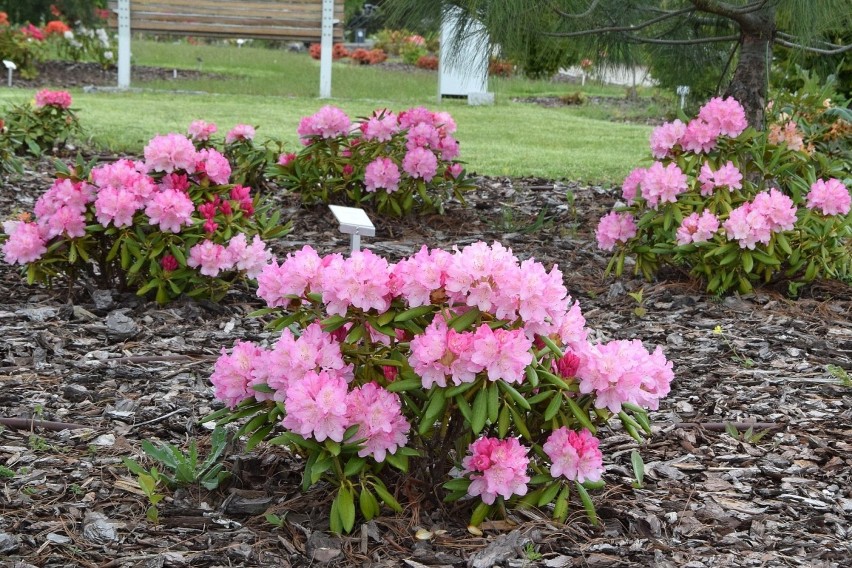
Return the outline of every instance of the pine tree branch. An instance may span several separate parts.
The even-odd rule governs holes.
[[[619,26],[615,26],[570,32],[551,32],[543,34],[553,37],[577,37],[609,33],[626,32],[634,32],[675,17],[694,12],[696,8],[685,8],[680,10],[674,11],[646,21],[633,25]]]
[[[684,39],[681,40],[671,39],[647,38],[626,33],[625,37],[637,43],[644,43],[662,45],[694,45],[708,43],[713,43],[735,41],[740,40],[740,35],[716,36],[702,38]]]
[[[596,8],[600,0],[593,0],[589,6],[584,12],[576,14],[569,13],[564,11],[560,9],[556,6],[551,3],[551,9],[555,12],[562,17],[566,18],[570,18],[577,19],[586,17],[590,15]]]
[[[719,0],[690,0],[694,7],[701,11],[712,13],[721,16],[738,21],[740,21],[741,16],[758,10],[764,7],[768,0],[759,0],[743,6],[735,6]]]
[[[844,46],[838,46],[834,49],[825,49],[807,46],[793,42],[792,42],[776,37],[773,42],[785,47],[802,50],[823,55],[834,55],[844,53],[852,49],[852,44]]]

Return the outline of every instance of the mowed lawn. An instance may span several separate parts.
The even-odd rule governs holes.
[[[332,100],[318,100],[318,63],[307,56],[279,50],[226,46],[203,46],[136,41],[133,46],[136,63],[179,69],[196,69],[201,58],[203,70],[217,75],[212,78],[134,84],[130,92],[99,91],[87,93],[71,90],[88,143],[101,150],[138,153],[152,136],[169,132],[184,132],[191,120],[202,119],[217,123],[221,135],[238,122],[258,126],[258,140],[272,137],[283,140],[293,151],[299,147],[296,129],[301,117],[315,112],[325,104],[337,105],[352,117],[365,116],[377,108],[399,110],[420,105],[451,112],[457,123],[462,158],[470,171],[485,175],[530,176],[618,184],[631,169],[647,159],[650,127],[609,122],[584,116],[572,107],[548,107],[511,101],[513,93],[559,92],[559,85],[514,79],[495,82],[497,104],[490,106],[470,106],[459,100],[437,101],[437,74],[411,73],[339,63],[334,63]],[[0,107],[24,102],[34,96],[31,90],[1,89]]]

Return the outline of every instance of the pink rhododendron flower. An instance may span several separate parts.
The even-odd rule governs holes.
[[[251,215],[254,209],[253,202],[250,192],[251,192],[251,188],[246,186],[237,185],[231,189],[230,194],[231,199],[237,201],[241,210],[245,212],[247,215]]]
[[[704,121],[713,129],[719,133],[731,137],[735,137],[741,134],[748,126],[744,109],[740,103],[735,99],[730,97],[723,99],[719,97],[713,97],[699,111],[698,118]]]
[[[634,168],[625,179],[622,185],[622,197],[626,200],[628,204],[632,204],[639,195],[639,188],[644,178],[646,172],[646,168]]]
[[[211,135],[215,133],[218,129],[215,123],[209,123],[203,120],[196,120],[191,122],[188,128],[188,134],[191,139],[200,142],[204,142],[209,140]]]
[[[437,157],[429,150],[421,147],[417,147],[407,152],[403,160],[403,167],[404,171],[414,178],[421,178],[427,182],[431,182],[437,171]]]
[[[145,213],[149,218],[149,224],[159,226],[162,231],[170,231],[174,233],[179,233],[182,225],[192,225],[191,216],[195,208],[190,198],[183,192],[172,189],[166,189],[153,196],[146,206]]]
[[[38,219],[38,224],[46,228],[46,235],[47,239],[62,235],[73,238],[84,237],[86,224],[84,215],[77,208],[67,205],[61,205],[53,214],[48,217]]]
[[[448,135],[441,138],[437,147],[440,151],[442,160],[448,161],[455,159],[460,153],[458,141]]]
[[[144,173],[146,169],[142,162],[135,162],[126,159],[122,159],[112,163],[93,168],[90,173],[93,184],[102,190],[108,188],[124,191],[133,195],[142,201],[146,201],[156,189],[154,181]]]
[[[487,372],[489,380],[495,381],[501,379],[508,383],[521,383],[525,377],[525,368],[532,363],[533,356],[531,352],[532,342],[522,330],[491,329],[487,324],[482,324],[475,332],[472,345],[473,352],[470,358],[473,362],[484,367]]]
[[[753,250],[758,242],[768,244],[771,237],[771,226],[765,215],[753,207],[752,203],[746,202],[731,211],[728,218],[723,224],[728,238],[739,242],[740,248],[748,248]]]
[[[602,453],[599,449],[599,441],[586,429],[576,432],[564,426],[553,431],[544,444],[542,448],[551,460],[550,474],[555,478],[562,476],[569,480],[581,483],[588,481],[595,482],[600,480],[603,472]]]
[[[302,140],[303,144],[309,144],[311,136],[319,136],[323,138],[328,139],[347,134],[349,131],[351,123],[349,118],[341,109],[331,106],[324,106],[318,112],[311,116],[302,118],[297,131]]]
[[[214,149],[204,149],[197,152],[196,171],[205,173],[210,180],[215,184],[223,185],[229,183],[231,172],[231,167],[226,157]]]
[[[48,223],[50,217],[62,208],[66,207],[81,214],[86,211],[88,203],[94,199],[94,187],[84,182],[73,182],[69,179],[56,179],[49,190],[40,196],[34,207],[34,212],[38,219],[40,224]]]
[[[650,143],[652,154],[655,158],[660,159],[667,157],[671,152],[675,145],[679,143],[686,131],[686,125],[678,119],[671,122],[666,123],[654,129],[650,138]]]
[[[305,245],[302,249],[294,253],[289,253],[281,265],[274,260],[262,269],[258,278],[258,288],[257,295],[265,301],[269,307],[286,306],[291,300],[288,296],[301,297],[310,292],[319,292],[319,273],[322,261],[316,252],[312,247]]]
[[[298,157],[295,153],[282,153],[279,157],[277,161],[278,165],[286,167]]]
[[[446,281],[446,269],[452,258],[451,254],[441,249],[435,249],[431,251],[424,245],[416,254],[395,264],[392,270],[392,289],[406,300],[410,308],[430,304],[432,293],[441,289]]]
[[[187,259],[187,265],[193,268],[200,268],[200,273],[207,276],[216,277],[222,271],[227,271],[232,269],[234,265],[234,261],[229,252],[225,247],[210,240],[205,240],[190,248],[189,255]]]
[[[817,209],[821,211],[823,215],[845,215],[849,213],[850,209],[850,195],[849,191],[841,181],[834,178],[827,180],[817,180],[811,187],[806,199],[807,199],[807,209]]]
[[[329,314],[345,315],[347,309],[350,305],[365,311],[375,309],[380,313],[386,311],[390,305],[391,296],[390,281],[390,267],[385,259],[374,254],[370,250],[354,251],[347,259],[339,255],[330,257],[328,264],[324,264],[320,273],[320,279],[323,301]]]
[[[44,89],[37,92],[35,96],[35,107],[40,108],[48,106],[64,109],[70,108],[72,101],[71,95],[66,91],[52,91]]]
[[[585,327],[586,322],[578,302],[574,302],[561,320],[558,332],[558,336],[563,345],[567,346],[574,350],[578,350],[587,346],[587,337],[588,333]]]
[[[347,366],[343,360],[339,342],[323,330],[316,321],[302,331],[302,335],[296,338],[288,328],[284,330],[273,348],[265,353],[263,364],[256,367],[253,373],[253,384],[264,384],[276,391],[272,397],[276,400],[284,402],[289,385],[302,379],[310,372],[319,372],[324,371],[347,382],[353,378],[352,365]]]
[[[458,163],[454,163],[448,167],[447,172],[452,178],[457,179],[462,172],[463,168],[462,164]]]
[[[365,439],[363,447],[357,452],[360,457],[372,456],[378,463],[384,461],[387,453],[395,453],[398,448],[405,445],[408,439],[407,434],[410,429],[410,425],[402,414],[401,407],[398,396],[371,382],[352,391],[347,398],[349,424],[360,426],[351,440]]]
[[[693,243],[705,242],[710,239],[719,229],[720,223],[717,217],[710,210],[706,210],[700,215],[696,212],[691,214],[683,220],[677,231],[677,244],[682,245]]]
[[[726,164],[719,168],[714,174],[714,183],[716,187],[726,187],[731,191],[742,188],[742,175],[738,168],[729,160]]]
[[[172,173],[164,175],[161,179],[161,185],[162,189],[174,189],[186,193],[189,189],[189,183],[188,176],[185,174]]]
[[[259,235],[254,235],[251,244],[247,243],[245,234],[241,233],[232,238],[228,243],[227,254],[236,269],[245,272],[248,277],[253,279],[257,277],[269,261],[272,255]]]
[[[383,142],[390,141],[393,135],[400,131],[397,117],[394,113],[385,111],[381,116],[375,114],[366,122],[362,123],[361,130],[365,139]]]
[[[660,162],[656,162],[647,169],[641,183],[641,194],[650,206],[656,209],[659,203],[676,203],[678,195],[688,190],[687,177],[676,164],[670,163],[665,166]]]
[[[324,371],[318,372],[310,371],[301,379],[291,383],[288,387],[285,401],[286,415],[282,422],[284,427],[306,438],[312,438],[320,442],[329,439],[339,443],[343,441],[343,435],[349,424],[347,409],[347,384],[345,379],[328,374]]]
[[[502,319],[515,320],[518,316],[523,320],[525,333],[530,337],[536,334],[548,335],[557,332],[562,318],[568,307],[570,299],[563,282],[562,274],[555,264],[548,273],[542,264],[532,259],[525,259],[513,276],[509,270],[503,273],[507,278],[498,282],[498,293],[495,299],[495,315]]]
[[[176,170],[183,170],[188,173],[194,173],[197,161],[196,150],[191,140],[180,134],[172,133],[154,137],[144,149],[145,161],[149,171],[170,173]]]
[[[430,125],[435,126],[435,115],[425,107],[417,107],[406,110],[400,113],[398,117],[400,127],[404,129],[410,128],[418,124],[423,123]]]
[[[531,480],[526,471],[529,464],[528,449],[522,446],[516,438],[499,439],[483,437],[476,440],[467,448],[470,454],[463,459],[463,474],[472,473],[468,494],[472,496],[480,496],[483,502],[492,505],[498,495],[508,500],[512,495],[524,496],[527,492],[527,483]]]
[[[453,134],[457,129],[456,123],[450,114],[450,113],[443,111],[433,112],[433,117],[432,124],[437,127],[443,136]]]
[[[614,413],[620,412],[623,403],[629,402],[645,408],[656,410],[660,399],[668,394],[673,377],[672,363],[667,361],[659,346],[653,353],[647,352],[639,340],[619,340],[603,344],[592,345],[587,349],[578,353],[581,360],[577,375],[580,380],[580,392],[584,394],[595,393],[595,408],[607,408]]]
[[[407,140],[406,147],[409,151],[418,148],[434,148],[438,146],[440,141],[440,136],[436,128],[430,124],[424,123],[420,123],[411,127],[407,134]]]
[[[697,178],[701,185],[701,195],[705,197],[711,195],[715,187],[714,176],[714,172],[708,162],[704,162],[701,167],[699,175]]]
[[[686,129],[680,141],[680,145],[685,151],[697,153],[706,153],[715,148],[719,132],[717,128],[700,119],[697,118],[692,120],[687,124]]]
[[[215,390],[215,396],[229,407],[233,408],[242,401],[254,396],[255,392],[250,386],[253,370],[261,354],[261,350],[254,343],[237,340],[230,355],[223,347],[220,355],[215,364],[213,373],[210,378]]]
[[[792,230],[795,224],[797,218],[796,214],[797,210],[791,198],[785,195],[775,188],[757,194],[752,202],[753,210],[758,212],[766,217],[769,227],[772,232],[786,231]]]
[[[500,284],[509,282],[518,276],[519,270],[516,259],[510,250],[498,242],[494,242],[492,247],[481,241],[467,246],[453,255],[452,261],[447,268],[446,290],[455,301],[485,311],[496,310],[496,306],[506,306],[508,303],[511,310],[515,305],[514,299],[502,293]]]
[[[95,211],[98,222],[107,227],[111,222],[118,228],[132,226],[134,214],[142,207],[142,199],[133,192],[123,189],[107,186],[99,191],[95,203]]]
[[[256,134],[255,128],[253,126],[245,124],[238,124],[231,129],[226,135],[225,141],[227,145],[239,141],[249,141],[253,140]]]
[[[632,216],[628,213],[617,213],[613,211],[600,219],[595,233],[598,245],[603,250],[611,251],[619,243],[624,243],[635,236],[638,231]]]
[[[427,389],[436,384],[442,387],[447,386],[447,377],[451,377],[452,381],[455,385],[473,381],[477,373],[483,370],[483,366],[472,361],[473,334],[456,332],[448,327],[443,317],[437,315],[422,334],[416,336],[411,340],[409,362],[414,370],[421,378],[423,387]]]
[[[389,158],[378,157],[366,166],[364,179],[366,192],[374,192],[381,187],[389,193],[395,192],[398,188],[400,177],[400,172],[398,166]]]
[[[45,238],[42,230],[36,223],[19,221],[4,221],[3,226],[4,231],[9,237],[2,247],[5,261],[10,264],[26,264],[36,261],[47,251]]]

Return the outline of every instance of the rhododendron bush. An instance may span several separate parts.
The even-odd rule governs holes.
[[[790,292],[795,293],[800,285],[818,277],[847,278],[852,274],[850,200],[849,188],[842,178],[849,175],[843,164],[805,145],[796,122],[788,119],[782,124],[772,124],[765,133],[747,127],[744,111],[736,99],[713,98],[701,109],[697,118],[685,123],[679,119],[656,128],[650,137],[654,164],[633,170],[623,182],[622,196],[625,201],[600,220],[596,233],[600,248],[614,252],[608,268],[620,276],[627,256],[634,257],[636,273],[651,278],[663,262],[687,267],[693,275],[706,279],[708,291],[722,293],[733,288],[746,293],[757,283],[768,282],[781,273],[790,280]]]
[[[71,107],[73,97],[66,91],[54,91],[43,89],[36,93],[33,101],[19,105],[14,105],[5,112],[4,119],[4,127],[0,133],[0,141],[19,155],[28,153],[35,156],[40,156],[44,153],[62,149],[70,138],[81,135],[82,130],[75,112]]]
[[[66,275],[72,283],[78,277],[90,278],[98,286],[136,289],[139,295],[153,294],[161,304],[181,294],[214,298],[221,297],[237,277],[255,278],[271,256],[263,241],[288,231],[248,187],[232,184],[229,161],[214,148],[196,149],[190,139],[177,133],[154,137],[144,149],[144,161],[123,160],[93,167],[80,161],[68,168],[59,162],[60,170],[52,186],[37,200],[33,213],[25,212],[3,223],[4,241],[2,248],[5,262],[24,266],[29,282],[48,281],[59,275]]]
[[[379,212],[400,216],[417,209],[442,212],[444,198],[452,196],[463,202],[462,192],[473,187],[466,182],[462,164],[458,161],[459,145],[453,136],[457,126],[448,113],[430,111],[424,107],[413,108],[397,114],[386,110],[375,111],[371,117],[353,121],[337,107],[325,106],[318,113],[301,119],[298,132],[305,147],[301,152],[282,154],[271,172],[283,187],[299,192],[305,202],[325,202],[346,200],[357,204],[373,202]]]
[[[572,492],[594,513],[587,489],[602,487],[603,457],[597,437],[611,418],[636,440],[651,431],[646,409],[655,409],[669,391],[674,372],[659,347],[649,353],[639,340],[591,343],[579,305],[569,297],[557,266],[548,271],[533,259],[521,261],[501,245],[480,242],[452,252],[426,248],[394,264],[368,250],[321,257],[309,246],[265,266],[258,277],[258,294],[270,306],[257,314],[277,314],[272,326],[282,331],[276,339],[264,345],[240,340],[217,360],[211,380],[217,397],[227,406],[208,418],[223,423],[246,418],[240,432],[248,437],[249,448],[272,435],[271,443],[285,445],[306,456],[303,490],[323,480],[337,488],[329,517],[333,531],[352,530],[357,505],[366,520],[378,515],[380,501],[399,512],[401,505],[389,487],[398,485],[400,475],[413,475],[427,487],[442,488],[447,501],[475,497],[472,524],[505,511],[505,506],[553,506],[554,518],[565,520]]]

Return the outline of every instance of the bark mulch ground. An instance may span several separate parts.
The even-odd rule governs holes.
[[[243,441],[233,441],[225,463],[234,478],[215,492],[193,487],[173,492],[161,503],[159,524],[146,520],[147,499],[121,460],[129,456],[146,463],[139,444],[146,439],[187,447],[189,439],[198,439],[202,454],[209,448],[209,432],[198,421],[216,407],[208,379],[219,351],[236,340],[269,338],[260,320],[245,317],[263,304],[246,289],[235,290],[220,303],[180,301],[164,307],[112,290],[29,287],[14,268],[0,263],[0,443],[0,565],[26,567],[296,566],[512,567],[635,566],[682,567],[846,567],[852,554],[852,388],[837,369],[852,370],[852,287],[825,281],[806,288],[796,301],[772,289],[717,299],[674,272],[655,282],[603,277],[607,259],[595,246],[593,230],[598,217],[612,206],[616,194],[572,182],[482,177],[466,208],[451,202],[445,215],[399,220],[376,219],[377,235],[363,244],[395,260],[426,245],[449,247],[481,240],[503,242],[521,256],[559,264],[570,292],[579,299],[590,328],[600,340],[641,338],[649,347],[660,343],[675,366],[676,381],[654,418],[655,434],[641,447],[617,428],[602,432],[607,488],[592,495],[602,524],[590,526],[577,502],[568,525],[553,524],[545,511],[518,511],[506,522],[485,523],[482,537],[467,532],[465,509],[436,506],[405,486],[392,488],[406,509],[401,516],[384,515],[341,538],[328,533],[329,494],[321,488],[304,495],[299,490],[301,463],[278,447],[244,452]],[[275,245],[279,254],[309,243],[322,253],[347,250],[348,241],[325,208],[303,208],[293,196],[275,195],[295,231]],[[50,164],[32,162],[23,176],[5,180],[0,191],[0,218],[26,208],[50,185]],[[644,486],[634,487],[629,453],[639,448],[647,465]],[[285,519],[279,528],[264,520],[268,512]],[[32,421],[65,423],[48,428],[32,426]],[[642,291],[642,306],[628,293]]]

